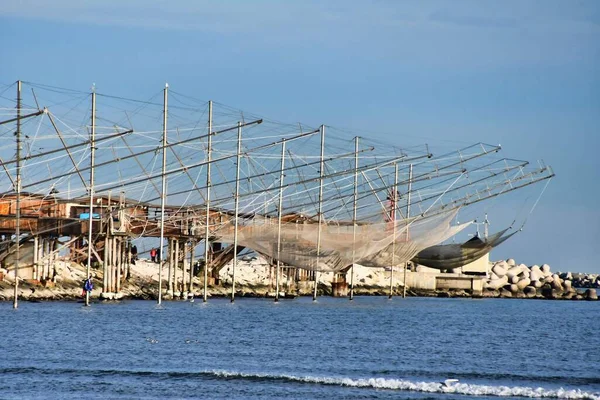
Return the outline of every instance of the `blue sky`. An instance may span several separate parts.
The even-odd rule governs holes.
[[[548,262],[554,270],[600,272],[600,265],[593,251],[600,246],[600,162],[597,155],[600,145],[600,2],[594,1],[309,1],[92,1],[26,1],[0,2],[0,36],[3,48],[0,66],[0,83],[7,84],[19,79],[87,91],[94,81],[101,92],[143,99],[159,91],[166,81],[180,92],[217,101],[283,121],[349,127],[366,136],[400,145],[410,142],[440,144],[449,150],[479,141],[503,145],[505,156],[535,161],[541,158],[557,172],[523,232],[493,252],[492,259],[513,257],[527,264]]]

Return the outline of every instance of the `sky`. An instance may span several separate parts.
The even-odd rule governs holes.
[[[501,144],[506,157],[531,160],[543,159],[556,172],[522,232],[492,252],[492,259],[513,258],[528,265],[549,263],[553,270],[600,273],[600,264],[594,252],[600,247],[600,162],[597,154],[600,148],[600,2],[568,0],[446,1],[219,1],[65,0],[45,1],[24,0],[0,2],[0,37],[3,51],[0,66],[0,85],[22,80],[87,91],[93,83],[104,93],[144,99],[160,90],[167,81],[172,88],[201,99],[210,99],[282,121],[348,128],[369,137],[398,145],[415,141],[457,149],[476,142]],[[490,211],[491,230],[503,228],[493,223],[501,218]]]

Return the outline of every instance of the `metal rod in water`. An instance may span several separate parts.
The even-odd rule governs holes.
[[[278,223],[277,246],[277,253],[276,276],[276,285],[275,302],[279,302],[279,283],[280,265],[281,243],[281,233],[283,197],[283,193],[285,160],[285,150],[286,144],[285,139],[282,143],[281,163],[280,180],[279,196],[278,211]],[[289,279],[289,273],[288,276]]]
[[[160,233],[159,256],[158,254],[159,270],[158,279],[159,283],[158,292],[158,304],[160,305],[162,301],[162,274],[164,254],[163,246],[164,242],[165,205],[166,199],[166,161],[167,128],[168,116],[168,84],[165,84],[164,92],[163,123],[162,148],[162,174],[161,185],[162,183],[161,192],[161,214]]]
[[[96,96],[95,89],[93,87],[92,96],[91,132],[90,143],[90,165],[89,198],[89,215],[88,238],[88,252],[86,274],[86,279],[91,279],[90,275],[90,271],[92,251],[93,215],[94,187],[94,174],[95,152],[96,110]],[[89,307],[90,299],[90,292],[86,290],[85,305]]]
[[[212,136],[212,122],[213,104],[210,100],[208,106],[209,107],[208,114],[208,131],[207,146],[206,183],[206,209],[205,240],[204,263],[204,275],[203,302],[207,302],[207,288],[209,260],[209,251],[210,247],[209,236],[210,210],[210,199],[211,177],[211,158]]]
[[[234,256],[233,260],[232,281],[231,302],[234,302],[235,296],[235,275],[237,264],[237,253],[238,237],[238,233],[239,195],[240,171],[241,156],[241,152],[242,132],[241,124],[242,123],[238,122],[237,152],[236,173],[235,199],[234,224],[234,241],[233,248]]]
[[[353,300],[354,296],[354,275],[355,253],[356,240],[357,218],[357,212],[358,190],[358,159],[359,139],[358,135],[355,139],[355,165],[354,182],[353,205],[353,249],[352,258],[351,275],[350,296],[350,300]]]
[[[321,243],[321,234],[323,218],[322,217],[323,190],[324,170],[324,157],[325,135],[325,125],[321,125],[321,141],[320,164],[319,193],[318,206],[318,220],[317,243],[317,260],[315,269],[314,274],[314,278],[315,282],[314,284],[313,301],[317,301],[318,273]]]
[[[389,299],[393,298],[393,274],[395,262],[396,236],[396,231],[397,227],[396,220],[397,214],[396,209],[397,211],[398,192],[397,188],[398,182],[398,165],[396,162],[395,167],[395,176],[394,180],[393,193],[390,199],[392,206],[390,212],[390,219],[393,224],[393,230],[392,253],[392,259],[390,269],[390,286]]]
[[[16,246],[15,263],[15,269],[14,273],[15,277],[14,286],[14,291],[13,308],[18,309],[18,283],[19,277],[18,277],[20,257],[20,214],[21,186],[21,108],[21,83],[20,79],[17,83],[17,120],[16,143],[16,180],[15,184],[16,198],[16,216],[15,239]]]
[[[412,186],[413,166],[411,163],[409,166],[409,179],[408,186],[407,201],[406,216],[408,222],[410,216],[411,194]],[[406,296],[406,289],[407,283],[406,285],[407,271],[408,263],[405,263],[404,274],[403,297],[404,299]],[[410,240],[409,230],[409,226],[407,224],[406,231],[406,237],[407,241]]]

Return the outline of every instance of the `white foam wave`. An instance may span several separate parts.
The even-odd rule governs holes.
[[[250,378],[284,380],[296,382],[352,387],[381,389],[433,393],[450,393],[463,395],[478,396],[516,397],[533,398],[574,399],[600,400],[600,393],[591,393],[582,391],[578,389],[554,389],[511,386],[500,386],[459,383],[453,383],[448,386],[438,382],[415,382],[401,379],[367,378],[326,377],[267,374],[258,373],[254,374],[219,370],[211,370],[204,373],[227,378]]]

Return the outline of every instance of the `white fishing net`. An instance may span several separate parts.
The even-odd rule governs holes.
[[[450,222],[456,214],[456,210],[428,217],[417,217],[407,221],[401,220],[394,222],[363,224],[357,225],[355,234],[352,225],[342,225],[322,224],[320,231],[318,223],[282,223],[280,237],[280,250],[278,255],[278,227],[277,220],[256,217],[250,220],[245,220],[238,226],[238,244],[297,268],[327,272],[338,272],[355,262],[367,266],[378,267],[398,265],[409,260],[420,251],[429,246],[440,243],[465,228],[468,224],[451,226]],[[222,226],[216,234],[222,242],[233,243],[233,222]]]

